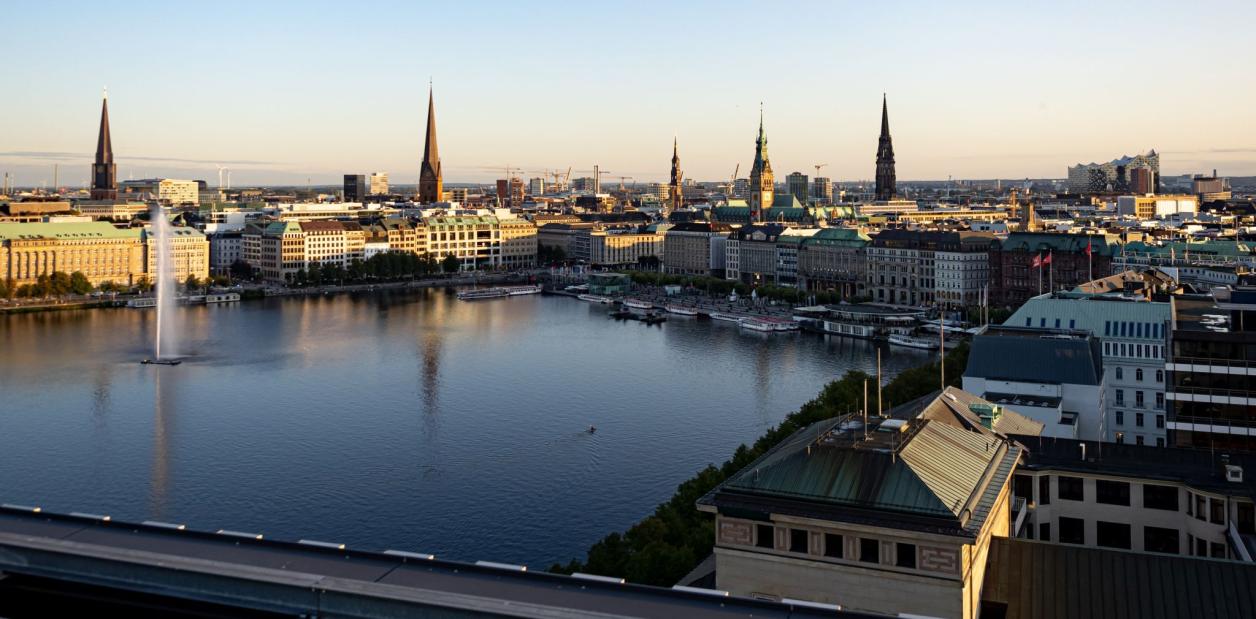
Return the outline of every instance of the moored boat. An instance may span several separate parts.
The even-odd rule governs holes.
[[[889,343],[900,346],[928,350],[936,350],[939,345],[936,341],[929,339],[922,338],[899,334],[890,334],[888,338]]]
[[[744,317],[738,323],[743,327],[753,330],[763,332],[784,332],[798,330],[798,324],[791,320],[772,317]]]
[[[744,317],[739,315],[721,312],[710,312],[710,319],[733,322],[738,322]]]
[[[623,301],[623,305],[630,308],[647,310],[654,309],[654,304],[650,302],[630,298]]]
[[[665,306],[665,310],[670,313],[686,316],[697,316],[699,312],[693,308],[670,304]]]
[[[613,299],[604,296],[589,294],[582,294],[577,297],[578,299],[589,302],[604,304],[609,304],[613,303]]]

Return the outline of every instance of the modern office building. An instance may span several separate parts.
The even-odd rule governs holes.
[[[1178,214],[1195,215],[1198,211],[1198,200],[1196,196],[1190,195],[1136,195],[1132,196],[1120,196],[1117,200],[1117,211],[1119,215],[1132,216],[1141,220],[1160,219]]]
[[[1217,291],[1217,298],[1183,295],[1173,297],[1169,341],[1167,398],[1169,409],[1168,427],[1170,442],[1177,446],[1213,450],[1256,451],[1256,287],[1247,279],[1229,291]]]
[[[985,332],[974,337],[962,381],[964,391],[1011,409],[1044,425],[1043,436],[1099,441],[1106,436],[1107,410],[1104,395],[1104,368],[1100,340],[1084,330],[1053,329],[1049,330],[1003,326],[988,328]]]
[[[545,179],[540,177],[534,177],[529,180],[528,187],[528,194],[534,197],[539,197],[545,195]]]
[[[349,203],[362,203],[367,195],[367,183],[366,176],[361,174],[344,174],[343,193],[343,201]]]
[[[512,269],[532,268],[536,265],[538,245],[537,226],[531,221],[520,218],[504,218],[499,220],[500,237],[501,241],[500,264],[503,268]]]
[[[122,196],[129,200],[148,200],[157,201],[170,206],[193,205],[199,204],[200,191],[198,181],[155,178],[123,181],[120,189]]]
[[[381,172],[373,172],[369,178],[369,194],[375,196],[383,196],[389,194],[389,189],[388,174]]]
[[[732,228],[726,224],[699,222],[685,222],[673,226],[664,233],[664,246],[663,261],[665,272],[672,274],[697,275],[722,277],[725,269],[725,243]]]
[[[1167,326],[1170,319],[1170,303],[1117,294],[1111,295],[1068,293],[1055,293],[1034,297],[1025,302],[1004,324],[1008,326],[1051,331],[1058,329],[1087,331],[1101,342],[1105,407],[1109,413],[1103,441],[1163,447],[1166,443],[1166,388]]]
[[[460,261],[462,270],[483,269],[492,269],[501,265],[501,230],[498,218],[491,216],[450,216],[444,215],[423,218],[423,224],[427,234],[427,252],[438,261],[442,261],[448,256],[454,256]]]
[[[1155,174],[1150,166],[1136,166],[1129,170],[1130,184],[1130,190],[1134,195],[1143,196],[1150,194],[1154,194],[1156,189],[1155,180]]]
[[[799,172],[794,172],[786,177],[786,181],[787,191],[791,194],[802,204],[807,204],[809,201],[809,193],[808,176]]]
[[[1214,169],[1211,176],[1203,175],[1195,175],[1192,180],[1192,193],[1196,195],[1201,202],[1223,201],[1231,199],[1232,192],[1227,179],[1219,177]]]

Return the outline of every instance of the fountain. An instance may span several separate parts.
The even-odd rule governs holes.
[[[153,250],[155,254],[156,278],[155,283],[157,301],[156,308],[156,324],[154,342],[154,357],[141,362],[145,364],[170,365],[177,365],[182,362],[177,359],[177,343],[178,331],[174,329],[173,320],[177,302],[177,283],[175,279],[175,270],[172,264],[172,250],[171,243],[172,227],[161,205],[154,202],[150,210],[150,229],[153,236]]]

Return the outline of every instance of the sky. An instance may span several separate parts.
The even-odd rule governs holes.
[[[62,187],[85,184],[98,130],[101,90],[107,86],[118,179],[154,177],[217,179],[219,165],[231,168],[232,185],[338,183],[344,173],[388,172],[393,185],[418,181],[429,79],[434,86],[440,151],[446,183],[491,182],[511,166],[528,178],[555,169],[585,176],[598,163],[611,183],[666,180],[675,135],[687,179],[715,181],[749,173],[762,103],[773,169],[779,181],[794,170],[849,181],[873,178],[882,92],[887,96],[899,180],[1064,178],[1067,166],[1157,149],[1164,173],[1256,174],[1256,53],[1250,45],[1256,2],[716,2],[302,2],[124,3],[44,1],[9,3],[0,14],[0,172],[10,171],[21,185],[51,184],[56,163]]]

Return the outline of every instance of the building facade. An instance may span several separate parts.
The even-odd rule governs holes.
[[[1212,450],[1256,452],[1256,287],[1247,279],[1225,294],[1214,298],[1193,295],[1172,297],[1172,318],[1169,327],[1170,343],[1166,367],[1168,374],[1167,397],[1169,408],[1168,429],[1171,443],[1176,446]]]
[[[439,262],[452,255],[458,259],[462,270],[487,269],[498,268],[501,264],[501,229],[498,219],[493,216],[435,216],[423,218],[423,223],[427,236],[427,252]]]
[[[1159,156],[1154,149],[1144,155],[1126,156],[1104,163],[1077,164],[1068,168],[1068,189],[1075,193],[1083,193],[1130,192],[1130,171],[1136,168],[1148,168],[1152,177],[1152,190],[1146,193],[1160,193],[1160,167]]]
[[[826,228],[819,231],[813,236],[803,239],[798,249],[798,274],[800,287],[813,291],[831,291],[840,293],[844,299],[864,295],[867,283],[866,272],[866,247],[871,240],[869,236],[855,229],[841,228]]]
[[[697,222],[687,222],[674,225],[664,233],[664,243],[663,262],[665,272],[672,274],[712,276],[722,277],[725,269],[725,243],[732,228],[725,224]]]
[[[500,266],[509,269],[522,269],[536,266],[538,246],[537,226],[532,221],[517,219],[500,219],[499,223],[501,243],[501,251]]]
[[[661,261],[664,257],[664,235],[648,229],[597,229],[588,231],[590,239],[589,256],[589,265],[608,267],[638,265],[644,258],[655,258]]]
[[[1068,290],[1093,279],[1111,274],[1113,256],[1118,247],[1115,238],[1104,235],[1092,235],[1057,233],[1014,232],[1010,234],[991,255],[991,298],[993,304],[1016,307],[1033,297],[1054,290]],[[1034,263],[1049,257],[1050,264],[1038,267]]]
[[[69,274],[79,270],[95,285],[108,281],[130,285],[146,274],[145,249],[138,229],[119,229],[105,222],[85,223],[0,223],[0,279],[11,280],[17,285],[36,283],[39,276],[61,271]]]

